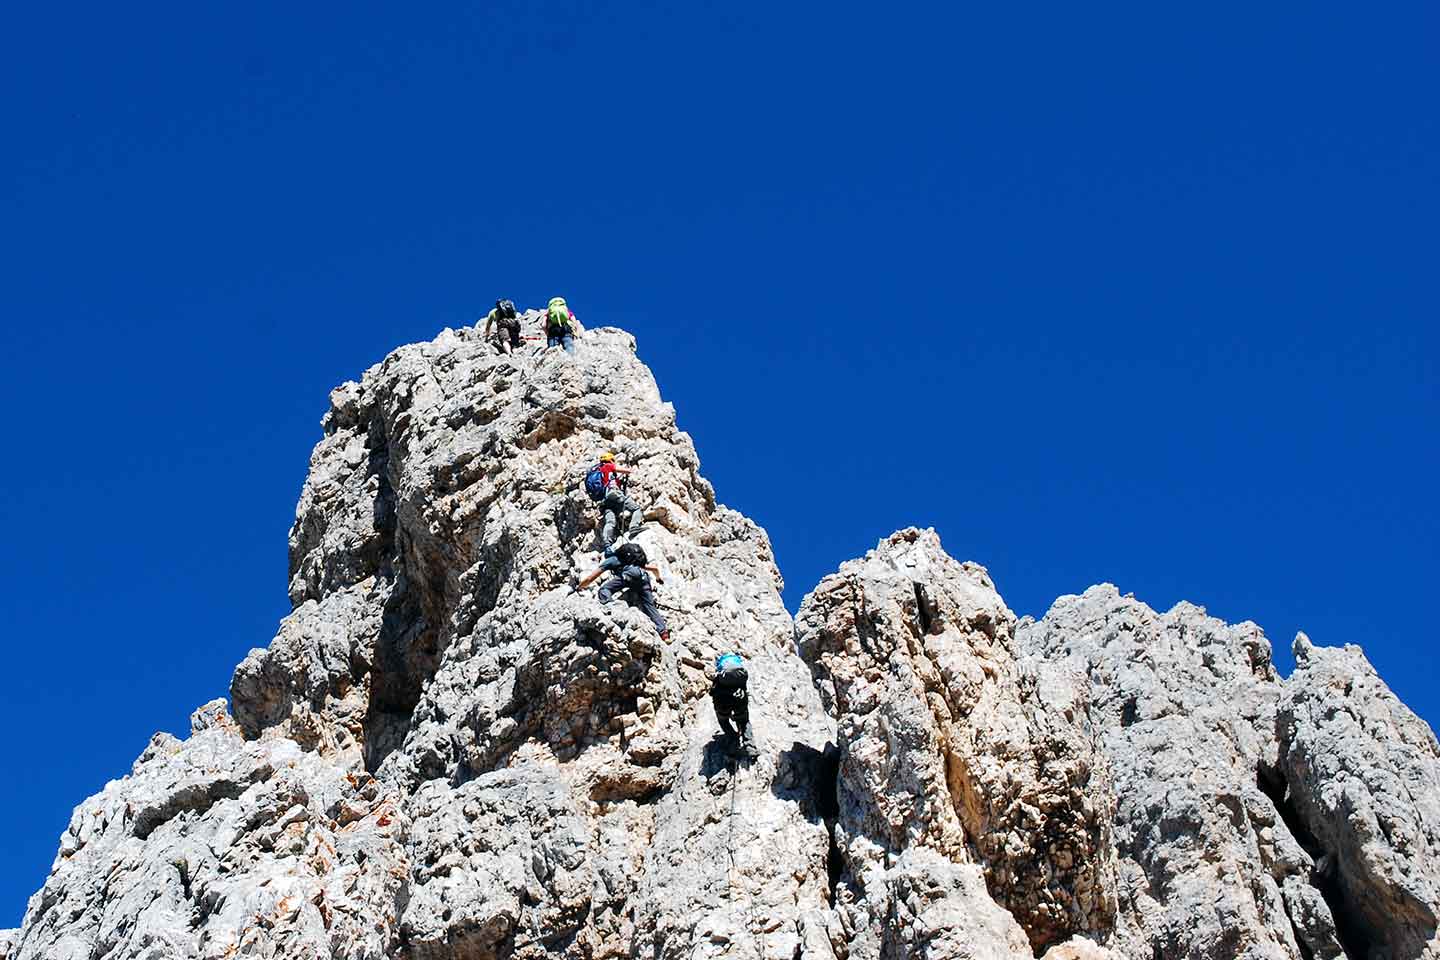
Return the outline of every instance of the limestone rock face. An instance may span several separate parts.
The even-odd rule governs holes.
[[[1089,680],[1102,748],[1113,772],[1117,802],[1113,837],[1120,860],[1122,916],[1115,940],[1128,955],[1206,958],[1290,958],[1342,956],[1333,917],[1312,877],[1316,863],[1287,826],[1273,799],[1278,756],[1274,719],[1283,688],[1272,663],[1269,643],[1253,623],[1228,626],[1186,603],[1162,615],[1105,584],[1078,596],[1061,597],[1041,622],[1024,622],[1018,631],[1021,649],[1057,663],[1068,663]]]
[[[1286,684],[1278,709],[1280,764],[1298,837],[1317,858],[1317,878],[1345,908],[1337,919],[1351,955],[1440,958],[1436,926],[1440,900],[1440,748],[1433,732],[1392,694],[1358,647],[1315,648],[1302,633],[1293,644],[1297,668]]]
[[[936,911],[983,916],[976,903],[992,898],[1010,911],[1028,936],[997,920],[1005,951],[1041,950],[1078,932],[1109,933],[1117,910],[1115,859],[1110,833],[1115,795],[1089,719],[1089,692],[1079,679],[1040,661],[1015,658],[1012,616],[983,567],[958,563],[945,554],[934,532],[910,529],[894,534],[861,560],[846,563],[804,600],[796,623],[801,655],[812,665],[828,709],[839,719],[837,844],[845,867],[837,903],[855,934],[852,956],[889,956],[896,948],[926,956],[968,956],[934,943],[921,950],[903,941],[909,921],[928,928]],[[921,912],[909,905],[912,889],[936,904]]]
[[[31,900],[24,925],[7,959],[79,960],[92,957],[193,958],[212,960],[237,956],[324,956],[338,946],[348,957],[379,959],[391,956],[398,943],[395,913],[406,875],[405,820],[399,795],[361,772],[347,772],[285,738],[247,743],[229,720],[206,715],[202,707],[187,741],[158,733],[129,774],[76,808],[45,886]]]
[[[502,958],[856,960],[1086,960],[1212,958],[1434,958],[1440,836],[1440,750],[1428,727],[1396,701],[1358,651],[1297,647],[1297,676],[1282,683],[1258,627],[1224,625],[1188,604],[1162,615],[1106,586],[1059,600],[1042,622],[1016,621],[983,568],[947,557],[933,531],[902,530],[820,583],[791,621],[766,533],[719,502],[628,333],[607,328],[583,333],[575,356],[541,348],[506,357],[466,329],[402,348],[331,395],[290,534],[290,612],[267,647],[251,651],[234,671],[229,696],[196,709],[187,740],[157,733],[128,774],[78,806],[19,930],[0,932],[0,960],[498,960]],[[630,491],[648,521],[634,537],[663,575],[654,587],[670,636],[622,601],[603,604],[577,582],[598,563],[597,510],[582,490],[583,470],[608,448],[634,469]],[[708,697],[710,662],[728,650],[745,657],[758,759],[739,763],[721,737]]]
[[[834,732],[794,643],[767,537],[749,520],[721,506],[628,334],[613,329],[586,332],[574,358],[556,349],[502,357],[470,329],[404,348],[333,393],[290,534],[291,612],[268,648],[249,653],[230,686],[234,720],[208,705],[190,741],[157,740],[131,775],[80,807],[49,882],[32,903],[18,946],[18,958],[240,956],[465,958],[542,955],[692,957],[742,951],[790,959],[828,894],[826,827],[814,811],[812,771]],[[669,642],[622,600],[605,606],[575,581],[599,562],[596,509],[580,487],[585,469],[607,448],[635,470],[630,491],[650,520],[636,538],[665,576],[655,589],[672,632]],[[752,721],[765,754],[753,767],[732,765],[709,704],[706,665],[727,649],[751,662]]]

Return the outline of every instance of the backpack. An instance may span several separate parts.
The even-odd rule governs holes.
[[[498,305],[501,316],[507,319],[515,319],[518,315],[514,303],[508,299],[501,301]]]
[[[565,300],[559,297],[555,297],[549,303],[547,313],[547,329],[570,329],[570,313]]]
[[[615,557],[625,566],[632,566],[643,567],[648,563],[648,559],[643,549],[637,544],[630,542],[626,542],[617,547],[615,551]]]
[[[748,675],[740,656],[732,652],[719,655],[716,659],[715,666],[716,670],[715,685],[722,688],[733,689],[744,687],[748,679]]]
[[[717,674],[733,668],[739,668],[743,669],[743,659],[737,654],[732,652],[728,652],[716,656],[715,667]]]
[[[603,474],[598,464],[590,468],[585,477],[584,485],[586,492],[594,502],[602,502],[605,496],[606,488]]]

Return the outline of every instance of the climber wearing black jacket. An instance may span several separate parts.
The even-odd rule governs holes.
[[[601,586],[598,597],[602,603],[608,603],[616,594],[623,593],[628,602],[638,607],[649,617],[663,641],[669,641],[668,627],[656,604],[650,581],[652,572],[657,583],[665,582],[658,568],[649,564],[645,553],[638,544],[628,542],[612,549],[607,549],[603,561],[596,570],[578,582],[577,589],[585,589],[603,574],[612,574]]]
[[[729,740],[732,751],[737,750],[751,760],[758,756],[749,720],[747,687],[748,675],[740,655],[733,653],[726,653],[716,657],[716,673],[712,683],[710,693],[720,727]]]

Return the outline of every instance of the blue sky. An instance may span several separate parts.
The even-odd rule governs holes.
[[[1440,711],[1429,611],[1437,568],[1437,233],[1440,197],[1435,5],[1020,6],[693,3],[283,4],[244,5],[30,5],[12,11],[0,41],[3,288],[3,612],[10,659],[0,675],[0,725],[10,733],[0,792],[0,926],[18,921],[75,803],[127,769],[155,729],[183,732],[191,708],[226,691],[232,666],[285,615],[286,534],[329,390],[400,345],[473,320],[499,295],[533,306],[561,292],[585,322],[630,328],[724,500],[769,528],[794,606],[822,575],[901,525],[935,525],[953,555],[986,563],[1015,611],[1041,615],[1054,597],[1106,579],[1162,610],[1183,598],[1266,628],[1285,666],[1295,629],[1323,644],[1360,642],[1397,692],[1433,724]]]

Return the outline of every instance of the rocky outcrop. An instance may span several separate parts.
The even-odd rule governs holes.
[[[548,955],[690,957],[742,949],[790,959],[827,895],[828,833],[814,811],[810,771],[834,734],[805,666],[797,657],[767,537],[753,523],[717,504],[692,448],[623,331],[589,331],[574,359],[557,350],[505,358],[467,329],[402,349],[333,394],[291,531],[291,613],[268,648],[253,651],[237,669],[230,689],[235,722],[207,707],[202,729],[184,743],[160,738],[132,775],[81,808],[54,872],[28,913],[17,956],[204,956],[252,942],[276,956],[475,957]],[[608,447],[635,469],[632,492],[651,520],[637,538],[666,576],[657,593],[672,630],[667,643],[637,611],[575,591],[577,576],[598,562],[594,508],[578,485],[585,467]],[[752,718],[766,755],[753,767],[734,769],[716,736],[704,664],[732,648],[752,662]],[[340,870],[357,837],[363,882]],[[239,862],[215,838],[246,845]]]
[[[1358,647],[1317,648],[1301,633],[1293,644],[1297,670],[1286,683],[1278,708],[1279,772],[1287,791],[1282,799],[1298,838],[1316,859],[1316,881],[1330,895],[1342,939],[1351,956],[1440,957],[1436,927],[1440,893],[1440,749],[1433,732],[1389,691]]]
[[[1121,923],[1114,941],[1129,955],[1199,958],[1300,958],[1342,956],[1334,919],[1313,879],[1315,861],[1289,829],[1268,788],[1279,760],[1274,718],[1283,687],[1272,663],[1269,643],[1255,624],[1226,625],[1187,603],[1162,615],[1105,584],[1057,601],[1042,622],[1024,622],[1019,629],[1020,649],[1070,667],[1088,678],[1103,751],[1113,773],[1117,801],[1114,834],[1121,872]]]
[[[903,530],[825,579],[790,620],[767,535],[719,501],[626,332],[586,331],[573,357],[552,349],[502,356],[468,329],[402,348],[331,395],[290,536],[290,616],[235,669],[229,699],[198,708],[187,740],[158,733],[129,774],[78,806],[20,930],[0,933],[0,960],[216,960],[235,957],[430,960],[757,957],[784,960],[1232,958],[1434,957],[1440,752],[1429,729],[1394,699],[1358,652],[1297,647],[1298,673],[1282,683],[1255,625],[1227,626],[1186,604],[1162,615],[1106,586],[1059,600],[1042,622],[1016,621],[983,568],[949,558],[932,531]],[[595,509],[581,488],[582,470],[607,448],[636,469],[631,492],[649,521],[635,537],[665,577],[656,590],[670,637],[621,601],[605,605],[577,583],[599,560]],[[707,664],[731,649],[746,657],[758,760],[731,758],[709,706]]]
[[[396,921],[405,874],[405,821],[398,795],[373,779],[343,770],[286,738],[247,743],[231,721],[201,708],[186,741],[158,733],[129,774],[77,808],[63,837],[49,881],[32,899],[12,957],[79,960],[95,957],[198,958],[209,960],[239,956],[318,956],[342,946],[345,956],[377,959],[391,956],[398,943]]]
[[[1117,909],[1114,853],[1110,835],[1114,791],[1090,723],[1088,690],[1074,677],[1039,660],[1017,660],[1013,648],[1014,619],[981,566],[957,563],[944,553],[934,532],[911,529],[895,534],[861,560],[845,564],[803,601],[796,624],[801,655],[812,665],[828,709],[839,719],[837,840],[844,865],[836,904],[852,937],[851,956],[927,955],[960,956],[950,951],[918,950],[904,940],[911,925],[935,926],[908,903],[913,889],[929,891],[930,911],[983,916],[975,901],[995,900],[1017,919],[1028,939],[1006,932],[1005,950],[1043,949],[1076,933],[1109,933]]]

